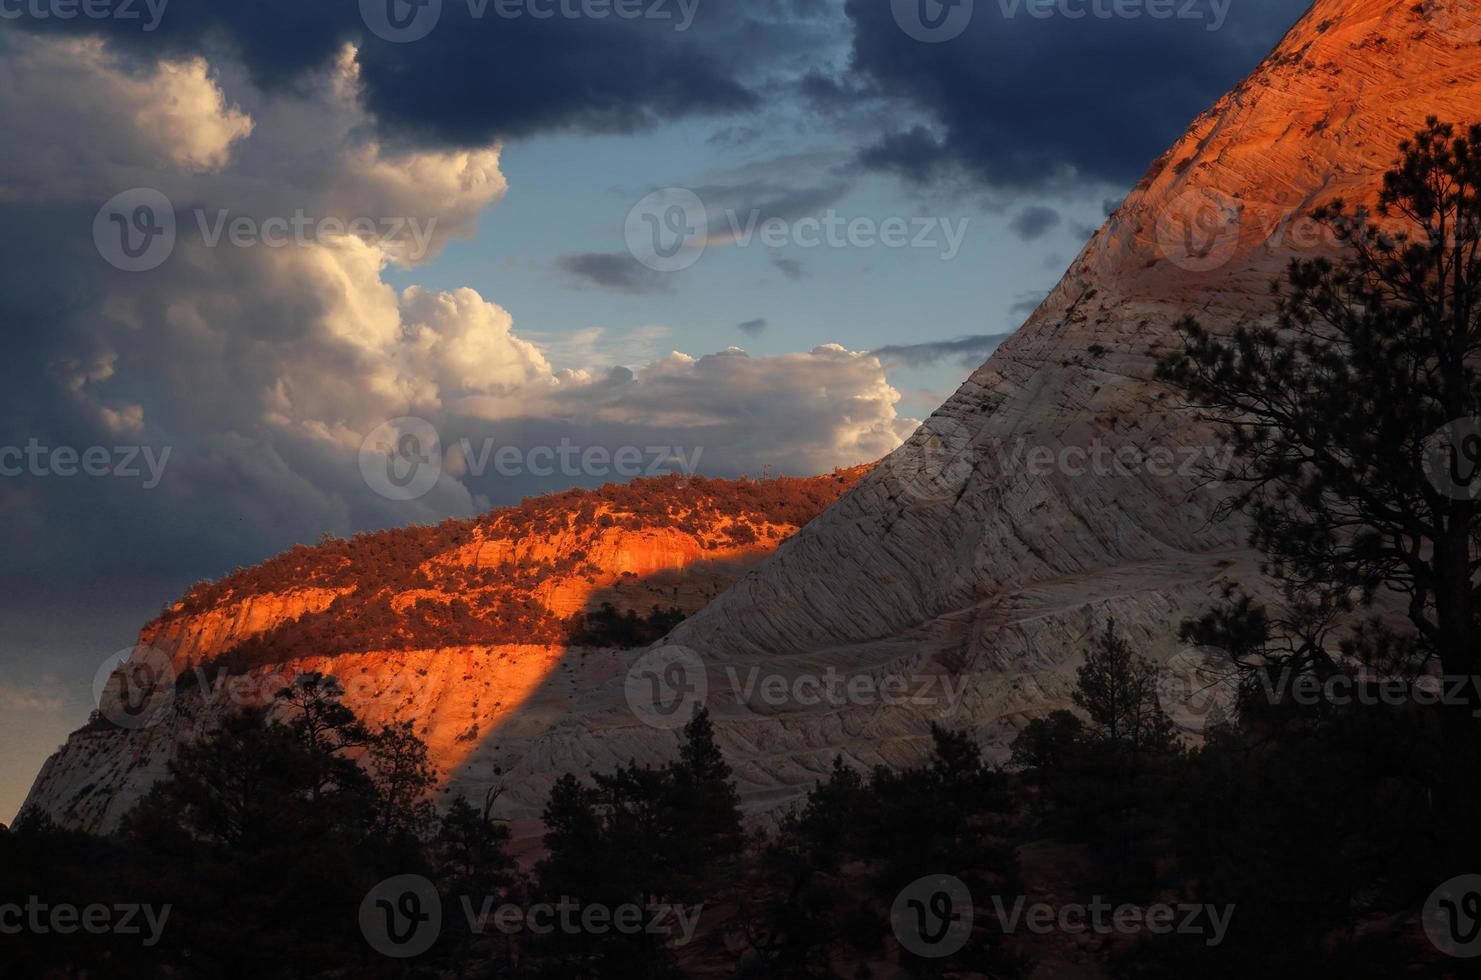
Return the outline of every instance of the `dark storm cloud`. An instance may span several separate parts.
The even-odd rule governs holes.
[[[0,558],[0,583],[14,576],[38,587],[88,587],[122,578],[137,583],[147,578],[179,585],[212,570],[262,558],[250,506],[227,518],[223,514],[240,490],[230,473],[219,473],[217,483],[186,489],[177,478],[189,455],[167,428],[149,426],[140,431],[111,431],[87,405],[77,386],[82,379],[109,375],[115,368],[108,349],[91,327],[100,319],[96,305],[105,289],[129,275],[108,270],[76,229],[89,226],[93,207],[11,205],[2,212],[11,234],[0,236],[0,311],[8,355],[0,365],[0,447],[9,453],[35,445],[39,450],[108,448],[111,458],[124,462],[115,447],[134,455],[135,466],[112,467],[106,475],[63,475],[53,467],[34,473],[29,465],[0,476],[0,505],[8,516]],[[110,377],[124,399],[138,398],[150,408],[151,378]],[[141,458],[146,451],[155,459],[166,457],[158,481],[149,480]],[[320,531],[305,520],[290,530],[309,541]],[[187,373],[199,369],[192,365],[175,369]]]
[[[893,97],[927,118],[873,139],[860,155],[864,164],[921,182],[962,172],[986,184],[1014,188],[1043,186],[1075,175],[1124,184],[1136,180],[1194,117],[1249,73],[1308,5],[1304,0],[1257,0],[1218,6],[1226,15],[1223,20],[1208,0],[1195,0],[1199,18],[1064,16],[1055,6],[1023,0],[979,0],[964,34],[943,43],[922,43],[907,35],[896,22],[890,2],[849,0],[845,8],[855,27],[850,76],[835,84],[809,79],[803,90],[812,101]],[[1069,5],[1079,12],[1089,6],[1076,0]],[[1031,16],[1030,9],[1051,11],[1049,16]]]
[[[890,345],[870,351],[887,366],[924,367],[953,356],[961,366],[974,370],[1004,340],[1012,335],[1008,333],[964,336],[950,340],[904,345]]]
[[[301,0],[254,0],[249,4],[224,0],[167,0],[127,4],[122,0],[112,0],[106,6],[121,13],[132,8],[139,16],[85,17],[60,18],[40,15],[29,3],[19,9],[20,16],[8,21],[8,26],[45,34],[96,34],[107,38],[116,50],[128,51],[143,59],[224,49],[241,58],[259,84],[277,85],[289,82],[302,72],[326,64],[345,41],[358,40],[365,30],[355,2],[306,3]]]
[[[681,33],[663,22],[578,19],[528,20],[474,19],[464,3],[444,3],[443,20],[432,37],[409,45],[370,40],[360,54],[368,106],[384,124],[428,142],[471,144],[497,137],[520,137],[565,126],[595,132],[633,132],[664,120],[754,108],[758,97],[709,54],[698,30]]]
[[[589,252],[561,256],[555,261],[558,267],[579,280],[612,290],[637,295],[664,291],[669,286],[661,275],[640,264],[628,252],[600,253]]]
[[[756,318],[738,324],[737,329],[750,336],[756,336],[764,332],[768,325],[766,318]]]
[[[497,0],[441,0],[433,29],[422,39],[404,42],[387,41],[368,28],[356,1],[308,2],[301,0],[170,0],[135,0],[139,19],[33,17],[28,4],[10,25],[39,33],[104,34],[116,48],[145,60],[168,54],[227,52],[239,58],[259,84],[280,88],[329,63],[345,42],[357,43],[365,101],[383,132],[423,144],[469,145],[565,128],[593,132],[633,132],[667,119],[751,109],[759,103],[755,89],[771,57],[792,56],[816,43],[821,25],[809,22],[811,5],[760,1],[737,5],[644,0],[643,10],[664,13],[664,17],[500,17]]]
[[[1040,205],[1035,205],[1022,209],[1009,223],[1010,229],[1023,241],[1033,241],[1060,224],[1061,218],[1060,214],[1052,208]]]

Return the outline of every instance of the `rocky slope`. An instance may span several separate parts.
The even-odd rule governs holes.
[[[612,624],[598,613],[604,604],[647,618],[654,606],[692,614],[840,496],[865,470],[858,468],[816,478],[749,481],[665,478],[539,497],[476,519],[369,534],[293,549],[263,564],[196,587],[142,629],[135,659],[175,681],[168,702],[144,700],[148,712],[92,720],[46,763],[27,801],[70,825],[107,830],[161,774],[179,739],[197,737],[230,704],[263,703],[299,672],[319,672],[339,677],[349,703],[372,724],[412,717],[454,793],[461,771],[513,767],[530,740],[568,710],[577,696],[616,674],[620,660],[601,632]]]
[[[1157,162],[1085,248],[1045,302],[910,440],[804,532],[670,635],[665,647],[688,648],[701,660],[705,692],[749,803],[759,809],[797,798],[839,754],[861,765],[917,759],[933,719],[968,725],[998,757],[1029,717],[1067,704],[1074,669],[1088,633],[1111,616],[1151,654],[1171,659],[1169,693],[1189,689],[1199,658],[1175,643],[1178,622],[1208,602],[1224,578],[1258,581],[1238,522],[1209,520],[1215,502],[1202,473],[1222,460],[1218,444],[1175,408],[1173,394],[1152,380],[1156,359],[1172,340],[1171,323],[1189,312],[1215,328],[1270,314],[1270,283],[1291,257],[1330,247],[1304,216],[1333,197],[1372,202],[1399,143],[1433,114],[1457,121],[1481,121],[1481,31],[1466,3],[1318,0],[1249,78],[1203,114]],[[560,768],[607,767],[630,757],[657,759],[672,751],[673,736],[635,719],[622,677],[593,692],[537,742],[510,777],[520,786],[543,787]],[[832,669],[850,677],[899,678],[913,695],[886,709],[867,693],[828,704],[805,704],[810,679]],[[1174,706],[1175,715],[1196,731],[1210,704],[1196,696]],[[745,681],[773,676],[783,697],[761,698]]]
[[[168,614],[146,637],[173,645],[177,663],[245,643],[259,674],[288,652],[292,666],[371,676],[350,700],[370,717],[416,716],[452,786],[475,795],[501,782],[505,814],[528,822],[559,774],[669,756],[680,709],[703,697],[711,706],[749,807],[764,812],[798,797],[839,754],[858,764],[913,762],[934,719],[969,727],[999,755],[1028,717],[1064,705],[1086,634],[1110,616],[1183,679],[1194,662],[1173,640],[1179,619],[1203,606],[1225,577],[1256,580],[1239,523],[1209,521],[1215,502],[1204,474],[1220,465],[1220,446],[1192,423],[1151,375],[1176,319],[1190,312],[1216,328],[1270,313],[1269,283],[1292,255],[1328,248],[1303,215],[1326,200],[1372,201],[1397,144],[1433,113],[1454,120],[1481,120],[1481,33],[1465,0],[1319,0],[1248,79],[1193,122],[1089,243],[1043,304],[911,439],[775,553],[676,628],[657,648],[597,658],[553,644],[521,648],[466,644],[434,635],[454,618],[438,612],[383,651],[353,650],[321,662],[283,642],[250,644],[288,616],[321,617],[326,638],[342,627],[346,599],[334,577],[290,576],[277,588],[212,596],[209,615]],[[209,720],[211,711],[195,711],[139,733],[79,733],[42,773],[30,801],[73,823],[105,827],[160,767],[172,741]],[[560,525],[527,555],[518,535],[462,543],[444,553],[459,569],[499,568],[565,554]],[[543,571],[518,597],[525,608],[558,618],[620,582]],[[640,536],[586,542],[587,555],[610,548],[603,575],[632,562],[652,578],[678,549]],[[677,595],[694,608],[707,586],[643,583],[643,606]],[[1206,704],[1194,699],[1174,711],[1195,730]],[[428,605],[451,605],[449,591],[433,588]],[[460,594],[484,587],[476,576],[456,586]],[[432,557],[416,568],[436,579]]]

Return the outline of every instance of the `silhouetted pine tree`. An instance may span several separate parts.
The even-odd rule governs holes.
[[[1149,659],[1134,654],[1128,641],[1115,631],[1115,622],[1111,618],[1086,653],[1084,663],[1076,669],[1077,686],[1072,696],[1075,703],[1087,713],[1091,721],[1090,736],[1101,743],[1118,764],[1123,762],[1135,771],[1145,756],[1167,755],[1177,750],[1179,743],[1174,727],[1163,711],[1158,696],[1158,669]]]
[[[1324,627],[1388,594],[1409,628],[1399,637],[1377,625],[1349,640],[1346,654],[1410,676],[1435,667],[1453,677],[1481,674],[1477,572],[1481,568],[1480,441],[1472,427],[1481,413],[1481,301],[1481,127],[1458,130],[1433,118],[1400,148],[1399,162],[1385,175],[1377,218],[1337,201],[1315,213],[1345,249],[1341,260],[1294,259],[1282,284],[1278,324],[1241,326],[1224,337],[1188,319],[1180,325],[1184,347],[1160,363],[1159,376],[1182,388],[1198,415],[1227,431],[1235,450],[1229,506],[1250,516],[1253,541],[1299,615],[1270,617],[1273,631],[1290,619],[1319,627],[1277,639],[1297,665],[1333,656]],[[1472,824],[1481,802],[1481,698],[1469,686],[1462,697],[1438,709],[1445,746],[1437,796],[1440,810],[1469,867],[1481,853]],[[1450,422],[1462,427],[1435,441]]]

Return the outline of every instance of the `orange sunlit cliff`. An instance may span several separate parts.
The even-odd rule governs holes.
[[[196,586],[141,630],[140,643],[167,653],[182,678],[180,701],[264,699],[298,673],[319,672],[340,678],[348,703],[371,724],[412,718],[444,779],[497,770],[531,736],[562,715],[578,695],[617,672],[617,659],[605,650],[648,640],[698,608],[764,558],[860,479],[868,466],[821,476],[757,481],[667,477],[541,496],[476,518],[366,534],[294,548],[257,566]],[[111,827],[166,764],[179,737],[191,738],[212,712],[174,711],[157,726],[128,732],[97,721],[76,736],[82,751],[64,764],[54,758],[37,780],[38,791],[65,822],[97,830]]]

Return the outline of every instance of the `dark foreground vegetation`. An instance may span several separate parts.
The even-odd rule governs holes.
[[[968,734],[935,727],[928,759],[916,769],[859,771],[837,759],[830,773],[768,833],[743,824],[732,774],[702,709],[682,731],[669,764],[562,778],[547,799],[543,857],[523,871],[511,855],[510,831],[484,801],[457,800],[440,816],[423,801],[433,782],[424,747],[406,725],[369,732],[340,704],[333,680],[309,675],[281,693],[278,721],[255,709],[233,714],[212,737],[183,748],[169,773],[108,838],[66,831],[29,815],[0,836],[0,902],[76,907],[140,905],[168,912],[157,935],[44,931],[0,936],[6,977],[630,977],[712,973],[751,977],[1028,976],[1045,960],[1088,976],[1143,978],[1293,976],[1391,977],[1422,969],[1440,976],[1445,959],[1424,937],[1419,913],[1433,887],[1457,871],[1430,799],[1442,740],[1436,720],[1415,707],[1317,709],[1242,696],[1234,719],[1211,730],[1202,748],[1189,751],[1159,706],[1154,670],[1108,625],[1086,652],[1073,712],[1058,712],[1029,724],[1014,744],[1015,773],[988,767]],[[1088,906],[1176,909],[1173,932],[1094,923],[1040,928],[1014,908]],[[431,893],[403,905],[397,888],[365,917],[381,882],[413,874]],[[962,940],[937,933],[931,914],[968,917]],[[961,884],[937,908],[928,904],[945,875]],[[601,928],[628,909],[635,929]],[[436,905],[441,921],[418,924],[417,916]],[[572,910],[543,923],[532,910]]]

